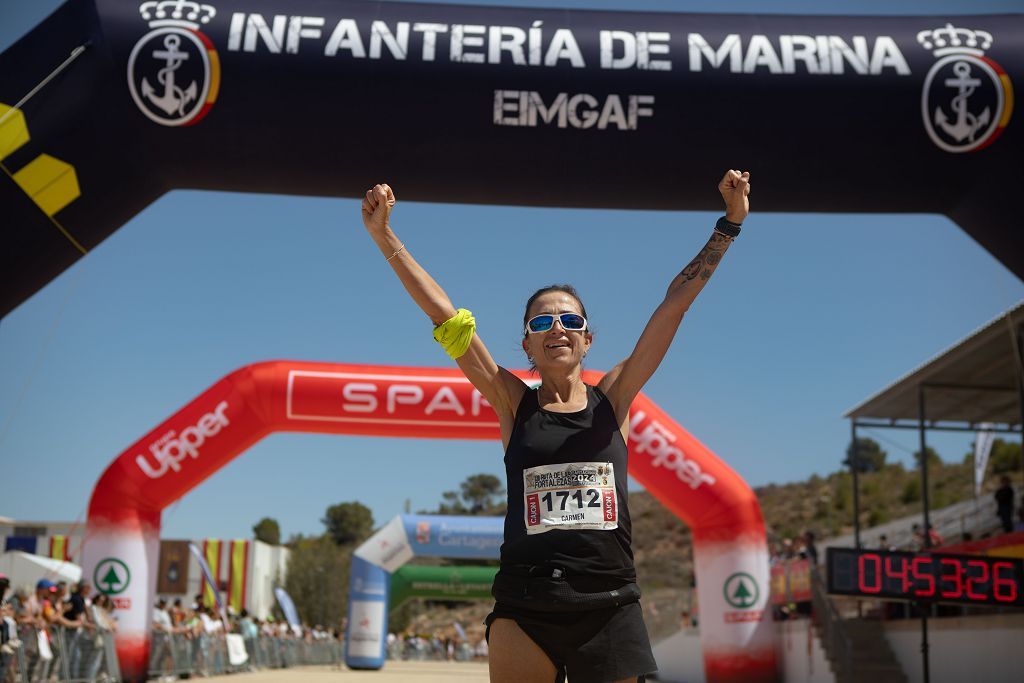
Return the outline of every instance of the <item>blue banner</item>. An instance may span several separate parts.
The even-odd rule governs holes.
[[[465,559],[469,558],[488,559],[497,559],[502,542],[504,520],[500,517],[475,517],[424,515],[403,515],[402,517],[409,543],[415,555]]]
[[[217,608],[222,620],[226,626],[228,622],[218,582],[214,580],[211,570],[200,550],[195,544],[189,542],[189,549],[196,559],[208,585],[212,587]]]
[[[294,629],[298,629],[301,633],[301,624],[295,604],[283,587],[274,587],[274,593],[276,598],[288,623]]]

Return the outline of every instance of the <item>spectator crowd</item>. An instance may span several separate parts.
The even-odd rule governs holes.
[[[117,628],[114,606],[109,596],[92,592],[92,587],[86,580],[72,586],[63,581],[40,580],[33,591],[17,588],[9,598],[10,582],[6,576],[0,575],[0,676],[2,683],[39,682],[76,679],[86,681],[95,681],[118,677],[116,666],[106,654],[113,652],[113,636]]]

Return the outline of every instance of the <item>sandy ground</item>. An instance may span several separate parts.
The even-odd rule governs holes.
[[[345,683],[361,681],[373,681],[377,683],[400,683],[406,681],[417,683],[441,683],[451,681],[459,683],[484,683],[488,682],[487,663],[476,663],[388,661],[382,669],[374,671],[360,671],[342,670],[326,666],[314,666],[272,670],[203,679],[209,683]]]

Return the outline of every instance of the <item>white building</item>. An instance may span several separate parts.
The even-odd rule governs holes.
[[[225,604],[239,611],[243,608],[261,619],[269,614],[275,603],[273,588],[284,584],[290,550],[283,546],[274,546],[252,539],[207,539],[181,540],[161,539],[156,594],[171,601],[180,598],[187,607],[205,587],[198,562],[187,547],[192,542],[204,553]],[[0,517],[0,547],[4,552],[16,550],[49,558],[76,563],[80,558],[86,525],[73,522],[49,522],[23,521]],[[12,588],[31,588],[38,577],[11,576]]]

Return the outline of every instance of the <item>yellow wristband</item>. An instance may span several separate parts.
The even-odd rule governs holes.
[[[468,350],[475,330],[475,320],[470,311],[460,308],[453,317],[433,329],[433,337],[445,350],[453,360],[458,359]]]

